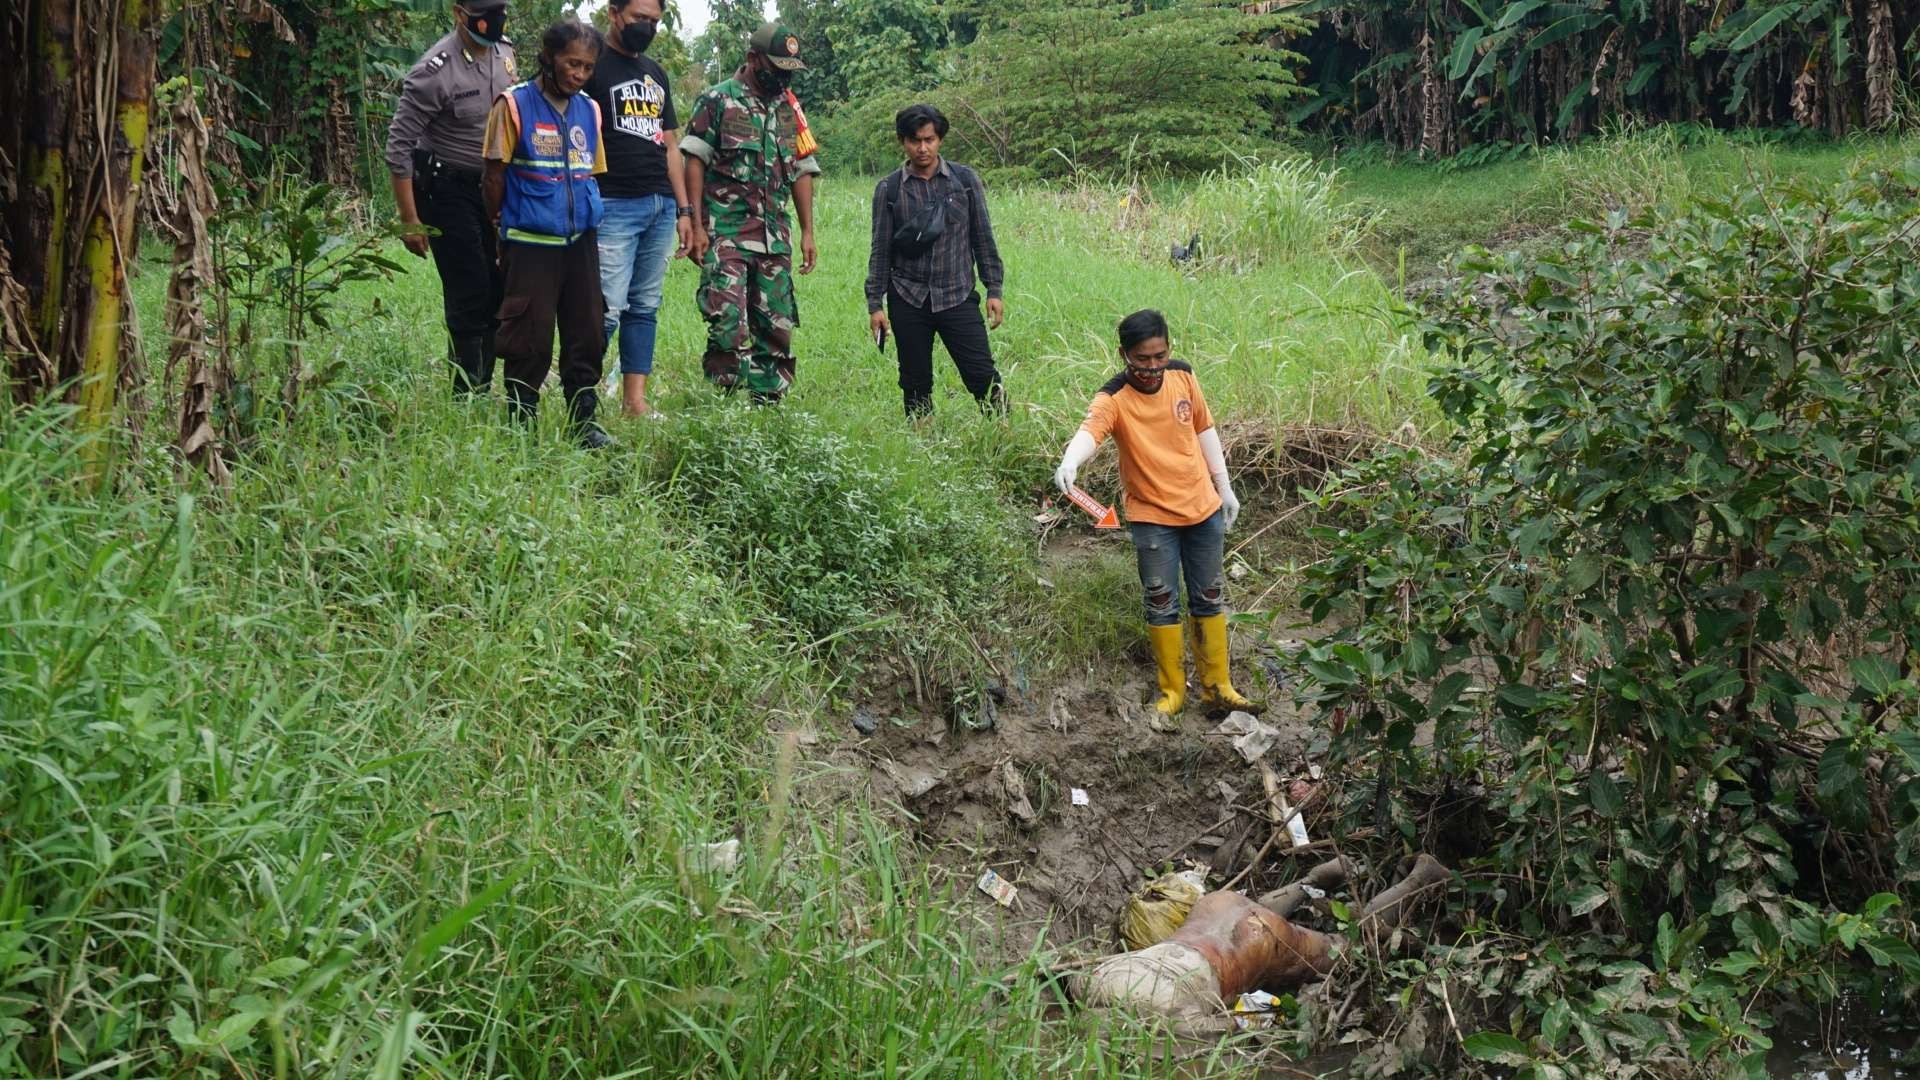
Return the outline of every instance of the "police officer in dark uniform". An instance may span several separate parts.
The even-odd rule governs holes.
[[[385,157],[408,251],[422,258],[431,250],[441,281],[456,395],[490,390],[494,365],[495,314],[501,301],[502,277],[497,263],[495,230],[485,211],[480,186],[482,145],[487,115],[495,98],[516,82],[512,49],[504,38],[507,0],[467,0],[453,4],[454,30],[432,45],[406,76],[389,131]]]

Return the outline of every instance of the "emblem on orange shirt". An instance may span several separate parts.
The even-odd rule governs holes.
[[[1177,420],[1185,425],[1191,423],[1192,407],[1189,399],[1177,399],[1174,409]]]

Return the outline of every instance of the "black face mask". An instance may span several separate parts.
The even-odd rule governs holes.
[[[505,9],[493,9],[477,12],[462,8],[465,28],[477,43],[487,47],[497,44],[504,39],[505,31],[506,13]]]
[[[657,34],[657,23],[645,20],[641,20],[624,25],[619,32],[619,40],[622,48],[633,54],[644,54]]]
[[[792,80],[792,73],[768,65],[755,72],[756,85],[766,97],[774,97],[786,91]]]

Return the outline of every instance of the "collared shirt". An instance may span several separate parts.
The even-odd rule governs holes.
[[[466,49],[456,29],[432,45],[406,75],[389,130],[385,158],[393,177],[413,178],[415,170],[413,154],[416,149],[426,150],[453,168],[480,171],[482,142],[488,112],[497,96],[516,82],[512,47],[504,43],[485,49]]]
[[[741,74],[704,91],[694,102],[680,147],[685,154],[698,158],[705,167],[702,213],[713,236],[733,241],[741,250],[778,255],[792,253],[787,205],[789,190],[800,177],[822,171],[814,156],[799,156],[796,143],[798,124],[793,107],[783,94],[770,102],[746,87]]]
[[[908,304],[935,312],[944,311],[965,302],[974,289],[975,267],[990,299],[1002,296],[1004,269],[994,239],[983,186],[976,172],[965,166],[954,165],[941,158],[931,178],[921,178],[905,167],[879,184],[874,194],[868,276],[864,287],[870,313],[881,309],[889,290]],[[891,242],[898,223],[913,220],[932,199],[945,203],[946,227],[927,251],[910,258],[896,258]],[[897,197],[888,199],[888,189],[898,180]]]

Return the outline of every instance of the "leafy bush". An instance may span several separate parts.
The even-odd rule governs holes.
[[[1424,845],[1466,847],[1501,883],[1479,889],[1470,921],[1527,933],[1599,930],[1571,953],[1652,956],[1634,975],[1639,996],[1576,996],[1573,1015],[1534,996],[1540,1042],[1503,1056],[1553,1061],[1572,1022],[1614,1029],[1623,1043],[1582,1030],[1583,1054],[1600,1059],[1668,1037],[1704,1055],[1765,1047],[1749,1004],[1761,988],[1823,1002],[1846,983],[1845,964],[1871,962],[1897,979],[1852,980],[1891,996],[1920,989],[1920,960],[1898,903],[1920,878],[1920,694],[1914,675],[1920,608],[1920,278],[1920,163],[1825,191],[1766,188],[1663,216],[1575,226],[1584,237],[1538,263],[1471,253],[1468,286],[1428,324],[1427,343],[1451,361],[1431,389],[1457,430],[1455,459],[1392,453],[1336,478],[1317,499],[1331,556],[1311,572],[1304,599],[1317,619],[1342,610],[1350,622],[1303,653],[1304,695],[1339,731],[1333,750],[1374,780],[1352,812]],[[1429,787],[1483,792],[1490,812],[1468,823],[1422,811]],[[1589,989],[1624,973],[1597,961],[1580,970],[1563,955],[1552,977]]]
[[[770,606],[815,640],[838,639],[852,630],[886,627],[887,636],[923,653],[938,647],[925,636],[932,625],[966,624],[991,612],[1018,556],[1003,517],[987,486],[972,489],[942,474],[910,476],[872,458],[871,451],[828,429],[817,417],[796,411],[716,409],[687,415],[678,438],[662,452],[655,467],[707,533],[705,546],[753,585]]]
[[[1276,109],[1300,92],[1294,72],[1299,56],[1268,44],[1301,32],[1305,24],[1289,15],[1249,15],[1236,4],[1204,0],[1182,0],[1141,6],[1104,0],[1003,0],[978,6],[979,34],[970,45],[952,52],[937,89],[929,95],[953,120],[954,156],[984,165],[1032,168],[1053,176],[1085,168],[1099,172],[1162,168],[1191,171],[1215,167],[1253,149],[1274,129]]]

